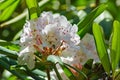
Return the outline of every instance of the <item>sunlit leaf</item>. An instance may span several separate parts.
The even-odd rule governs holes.
[[[3,21],[7,20],[12,14],[16,8],[17,6],[20,1],[21,0],[16,0],[16,1],[4,10],[0,15],[0,22]]]
[[[14,41],[18,39],[22,33],[22,30],[21,30],[14,36],[13,41]]]
[[[17,77],[13,75],[9,77],[8,80],[17,80]]]
[[[96,46],[99,58],[103,66],[105,71],[109,74],[110,74],[111,68],[109,57],[106,46],[104,40],[103,34],[101,26],[96,23],[94,23],[93,26],[93,32],[96,44]]]
[[[112,38],[111,41],[112,39],[111,43],[112,41],[111,46],[111,53],[110,54],[111,58],[112,68],[113,72],[115,72],[115,70],[117,67],[119,63],[120,57],[120,36],[119,38],[120,34],[120,23],[118,21],[114,21],[113,26]]]
[[[80,35],[81,39],[91,28],[92,23],[97,16],[98,16],[106,9],[107,5],[106,4],[102,4],[96,8],[90,13],[82,20],[78,23],[78,34]]]
[[[15,42],[11,41],[13,42],[2,41],[1,39],[0,43],[0,47],[1,46],[14,51],[19,51],[20,49],[19,44],[18,46],[19,42],[20,41],[13,41]]]
[[[36,18],[40,15],[38,13],[38,9],[39,9],[37,0],[26,0],[27,6],[28,6],[29,14],[29,18],[32,19]]]
[[[120,80],[120,69],[117,69],[114,73],[113,79],[116,80]]]
[[[4,47],[0,46],[0,54],[2,54],[12,58],[15,58],[16,60],[17,56],[18,53],[15,51],[10,50]]]
[[[2,3],[0,3],[0,10],[2,10],[9,6],[10,5],[17,0],[7,0]]]

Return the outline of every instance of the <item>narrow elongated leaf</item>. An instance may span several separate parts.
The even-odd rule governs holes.
[[[43,76],[44,73],[40,71],[36,70],[32,72],[28,70],[24,71],[28,74],[27,75],[31,76],[31,77],[35,79],[25,79],[28,80],[45,80]],[[39,75],[40,74],[42,75]],[[45,75],[46,75],[46,74],[45,73]]]
[[[109,8],[108,6],[107,9],[113,17],[115,19],[120,21],[120,16],[118,12],[120,11],[118,8],[118,6],[116,4],[116,0],[108,0],[107,5],[108,3]],[[117,1],[117,3],[118,3],[118,2]]]
[[[96,46],[98,54],[99,57],[104,69],[109,75],[110,73],[111,67],[109,58],[108,54],[104,40],[101,26],[96,23],[94,23],[93,26],[93,31],[94,37],[96,44]]]
[[[14,36],[13,41],[14,41],[18,39],[22,33],[22,30],[21,30]]]
[[[36,69],[31,72],[38,75],[38,76],[42,76],[47,77],[47,74],[44,72],[38,69]]]
[[[70,70],[66,65],[60,65],[62,68],[67,77],[71,80],[76,80],[75,76],[73,74]]]
[[[27,16],[27,12],[28,12],[26,8],[25,11],[19,15],[5,22],[1,24],[0,23],[0,28],[5,26],[8,25],[9,25],[18,21],[22,19]]]
[[[76,80],[74,76],[68,67],[61,61],[60,57],[53,55],[49,55],[51,56],[48,56],[47,60],[50,61],[55,64],[58,63],[59,63],[67,77],[71,80]]]
[[[12,14],[16,8],[18,4],[20,1],[21,0],[16,0],[16,2],[15,2],[4,10],[1,14],[0,17],[0,22],[3,21],[7,20]]]
[[[9,6],[11,4],[15,1],[17,0],[7,0],[2,3],[0,3],[0,10],[2,10]]]
[[[16,59],[17,57],[17,52],[15,51],[10,50],[4,47],[0,46],[0,54],[3,54],[9,57],[14,58]]]
[[[6,69],[11,72],[13,74],[20,78],[20,79],[25,80],[28,79],[28,75],[24,71],[20,71],[20,70],[12,70],[10,68],[11,65],[10,65],[10,62],[8,61],[8,59],[6,59],[6,57],[2,57],[2,56],[0,56],[0,66],[4,67]],[[9,59],[10,60],[10,59]]]
[[[113,79],[116,80],[120,80],[120,69],[117,69],[114,74],[114,75]]]
[[[49,57],[48,55],[47,61],[49,61],[56,64],[57,63],[61,64],[62,66],[63,64],[60,58],[60,57],[54,55],[50,55]]]
[[[19,68],[16,62],[17,61],[12,59],[5,57],[7,56],[0,56],[0,66],[12,73],[14,75],[18,77],[19,79],[24,80],[46,80],[42,78],[44,77],[41,77],[41,76],[36,73],[38,73],[42,75],[43,73],[39,71],[36,70],[32,72],[29,70],[27,70],[23,68],[19,69],[20,67]],[[13,66],[14,66],[14,67],[13,68]],[[15,66],[16,66],[16,67],[15,68]]]
[[[96,8],[90,13],[81,21],[78,23],[78,28],[79,26],[78,30],[78,34],[80,35],[81,39],[85,34],[86,33],[91,29],[91,26],[94,19],[98,16],[106,9],[107,5],[105,4],[103,4],[101,5]]]
[[[8,48],[9,50],[18,51],[20,50],[19,44],[18,46],[17,43],[20,43],[16,41],[16,43],[14,42],[12,42],[0,41],[0,47],[3,46],[1,47]]]
[[[28,10],[25,9],[25,11],[19,15],[12,19],[1,24],[0,23],[0,27],[5,27],[5,26],[16,22],[27,16]],[[43,0],[38,3],[39,4],[39,8],[48,3],[50,0]],[[10,0],[10,1],[11,1],[12,0]]]
[[[37,18],[39,14],[38,13],[38,9],[39,9],[37,0],[26,0],[27,6],[28,6],[29,14],[29,18],[32,19]]]
[[[73,69],[77,72],[78,72],[80,77],[78,77],[82,80],[84,80],[88,79],[85,73],[82,71],[68,64],[64,63],[67,67],[68,66],[72,69]]]
[[[118,21],[114,21],[113,26],[112,38],[111,51],[110,55],[111,57],[112,68],[113,72],[114,72],[119,63],[120,57],[120,23]]]

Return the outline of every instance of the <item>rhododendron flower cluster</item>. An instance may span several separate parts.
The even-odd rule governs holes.
[[[33,69],[35,66],[35,61],[36,57],[35,52],[39,52],[41,54],[46,57],[46,56],[53,55],[62,56],[68,58],[66,57],[74,56],[77,52],[79,50],[79,46],[78,45],[80,42],[80,38],[77,34],[78,27],[75,25],[72,26],[68,20],[67,21],[66,17],[62,16],[59,15],[59,16],[54,17],[52,13],[48,12],[43,12],[39,18],[33,20],[27,21],[26,22],[24,26],[23,32],[20,39],[21,51],[19,52],[18,63],[22,65],[27,65],[29,69]]]

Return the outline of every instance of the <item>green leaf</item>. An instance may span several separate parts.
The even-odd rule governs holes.
[[[17,77],[13,75],[11,76],[6,80],[17,80]]]
[[[39,9],[37,0],[26,0],[26,3],[28,7],[29,13],[29,17],[30,19],[34,19],[38,17],[39,16],[38,12],[39,10],[37,9]]]
[[[7,20],[12,14],[13,13],[17,6],[20,1],[21,0],[16,0],[16,2],[15,2],[11,5],[6,8],[0,15],[0,22]]]
[[[20,34],[21,35],[23,30],[21,30],[14,36],[13,41],[18,40],[16,39],[20,38]]]
[[[20,48],[17,41],[16,42],[12,42],[0,41],[0,46],[4,47],[11,50],[18,51],[20,50]]]
[[[120,11],[119,7],[116,5],[116,0],[108,0],[107,5],[108,3],[109,8],[108,6],[107,9],[113,17],[115,20],[119,20],[120,22],[120,16],[118,12]]]
[[[93,61],[93,59],[89,59],[84,65],[84,67],[88,69],[92,69]]]
[[[0,59],[0,66],[12,73],[14,75],[18,77],[19,79],[24,80],[34,80],[32,79],[39,80],[46,80],[44,79],[43,78],[43,73],[41,71],[35,70],[33,72],[22,67],[22,69],[18,64],[17,66],[16,60],[11,59],[6,57],[7,56],[2,56],[1,54]],[[39,73],[39,74],[38,75],[38,73]],[[44,73],[44,75],[45,75],[45,74]]]
[[[0,28],[5,26],[8,25],[9,25],[18,21],[27,16],[28,12],[28,10],[26,9],[23,11],[24,12],[10,20],[5,22],[1,24],[0,23]],[[43,0],[38,3],[39,4],[39,8],[40,8],[44,5],[48,3],[50,0]],[[19,37],[17,35],[16,38],[15,36],[13,40]],[[11,1],[12,0],[10,0],[10,1]],[[40,11],[39,10],[39,12],[40,12]]]
[[[15,59],[17,58],[17,52],[15,51],[10,50],[4,47],[0,46],[0,54],[2,54]]]
[[[97,16],[98,16],[106,9],[107,5],[106,4],[102,4],[96,8],[90,13],[82,20],[78,23],[78,34],[79,34],[82,39],[83,37],[91,28],[92,23]]]
[[[45,78],[44,77],[46,77],[46,73],[43,72],[37,69],[38,70],[30,71],[30,70],[26,70],[27,75],[31,76],[32,78],[34,78],[34,80],[45,80]],[[32,80],[33,80],[33,79]]]
[[[119,38],[120,34],[120,22],[118,21],[114,21],[113,26],[112,39],[111,38],[112,41],[111,46],[111,50],[110,48],[111,52],[110,54],[111,58],[112,68],[113,72],[115,72],[115,70],[117,67],[119,63],[120,57],[120,36]]]
[[[60,65],[62,68],[67,77],[71,80],[76,80],[75,76],[73,74],[70,70],[66,65]]]
[[[117,69],[114,73],[113,80],[120,80],[120,69]]]
[[[85,73],[82,71],[68,64],[64,63],[67,67],[68,66],[78,72],[81,79],[84,80],[88,79]]]
[[[47,77],[47,74],[44,72],[40,70],[36,69],[31,72],[38,75],[38,76],[42,76]]]
[[[47,57],[47,61],[49,61],[56,64],[57,63],[61,64],[62,66],[63,64],[63,63],[60,58],[59,56],[51,55]]]
[[[0,10],[2,10],[9,6],[10,5],[17,0],[7,0],[1,3],[0,4]]]
[[[66,65],[64,65],[59,56],[51,55],[49,57],[48,55],[47,61],[49,61],[55,64],[58,63],[59,63],[67,77],[72,80],[75,80],[75,78],[71,71],[70,70]]]
[[[96,46],[99,58],[102,64],[105,71],[109,74],[110,74],[111,68],[109,57],[106,47],[103,36],[103,34],[101,26],[96,23],[94,23],[93,26],[93,31],[95,42],[96,42]]]
[[[0,23],[0,28],[11,24],[14,23],[15,23],[23,19],[27,16],[27,12],[28,12],[26,8],[23,12],[24,13],[22,13],[17,16],[16,16],[13,18],[7,21],[2,23],[1,25]],[[17,27],[17,26],[16,25],[16,27]]]
[[[12,73],[13,74],[20,78],[20,79],[25,80],[29,78],[28,76],[24,71],[20,70],[11,70],[10,68],[11,64],[10,59],[5,58],[7,57],[0,56],[0,66],[4,67],[6,69]]]

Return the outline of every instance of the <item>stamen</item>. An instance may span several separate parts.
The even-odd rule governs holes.
[[[41,53],[43,53],[43,49],[42,51],[37,45],[33,45],[35,49]]]
[[[39,36],[37,34],[36,39],[38,45],[42,44],[42,42]]]
[[[60,46],[57,47],[52,53],[53,55],[57,54],[57,55],[61,53],[62,51],[61,46],[62,46],[64,41],[62,39]]]
[[[50,55],[53,51],[53,49],[48,47],[44,47],[43,50],[44,48],[44,54],[46,55]]]

